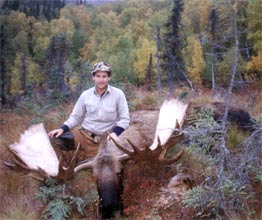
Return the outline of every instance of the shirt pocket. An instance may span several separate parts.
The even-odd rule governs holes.
[[[95,117],[97,114],[97,107],[91,105],[87,105],[86,110],[88,116]]]
[[[107,121],[115,121],[116,119],[116,114],[117,116],[116,111],[116,109],[114,108],[107,108],[105,109],[104,110],[104,120]]]

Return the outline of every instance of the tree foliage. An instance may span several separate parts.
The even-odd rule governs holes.
[[[168,73],[169,91],[171,95],[173,91],[173,84],[175,79],[184,79],[183,74],[185,72],[184,61],[182,57],[182,51],[183,45],[181,33],[181,18],[184,7],[184,1],[180,0],[174,0],[173,3],[173,7],[170,18],[165,25],[167,31],[166,32],[164,36],[164,50],[162,60],[163,58],[163,63],[165,71]]]
[[[261,25],[262,19],[261,13],[262,7],[261,8],[262,1],[260,0],[256,1],[254,1],[249,4],[248,9],[248,27],[250,31],[248,33],[248,38],[251,42],[253,45],[253,51],[254,51],[253,55],[247,64],[246,69],[247,67],[247,78],[252,78],[256,80],[261,80],[262,78],[262,27],[262,23]]]
[[[186,65],[186,69],[191,80],[196,84],[201,85],[201,75],[205,66],[202,47],[198,38],[197,39],[193,36],[187,39],[188,44],[186,48],[185,49],[187,55],[185,58]]]
[[[146,70],[148,66],[150,58],[150,54],[155,54],[156,50],[154,43],[155,42],[151,42],[151,43],[146,39],[144,39],[141,46],[141,49],[138,49],[136,54],[137,60],[134,64],[134,68],[137,74],[139,80],[142,85],[144,81],[145,83],[146,74]],[[154,63],[156,62],[154,61],[153,61]]]
[[[252,187],[252,183],[256,182],[261,176],[261,172],[257,171],[261,168],[261,159],[259,155],[261,151],[260,145],[262,140],[260,136],[262,131],[261,125],[257,127],[253,133],[243,141],[234,153],[225,154],[221,147],[221,137],[224,133],[221,125],[213,119],[213,113],[210,109],[202,108],[190,121],[190,125],[184,131],[185,135],[190,139],[190,146],[188,151],[192,156],[192,160],[199,160],[201,164],[205,160],[203,170],[201,174],[205,177],[202,183],[188,191],[182,202],[187,207],[195,208],[198,212],[197,215],[202,219],[225,219],[230,218],[233,213],[240,213],[244,216],[248,216],[254,207],[248,207],[248,202],[254,200],[254,195]]]
[[[190,86],[207,87],[212,84],[213,90],[220,87],[226,87],[232,64],[232,51],[234,51],[234,35],[231,23],[229,2],[225,0],[221,1],[182,0],[141,1],[133,0],[123,1],[97,6],[87,4],[83,1],[78,1],[74,4],[66,4],[66,1],[43,1],[37,2],[29,0],[25,1],[18,0],[14,1],[4,0],[1,5],[0,17],[1,23],[1,51],[0,55],[1,65],[1,104],[9,103],[17,94],[26,95],[26,88],[35,88],[31,85],[41,85],[45,94],[54,93],[53,88],[71,91],[76,94],[90,84],[90,67],[93,63],[103,60],[111,64],[113,71],[112,80],[113,84],[130,83],[140,86],[146,85],[147,76],[151,72],[153,77],[151,83],[153,88],[157,87],[156,83],[169,87],[170,91],[174,88],[174,84],[186,81]],[[236,77],[238,81],[251,80],[261,80],[261,30],[261,0],[255,1],[236,1],[235,7],[238,17],[237,23],[239,31],[239,64]],[[156,35],[158,35],[158,51],[156,51]],[[153,78],[157,71],[159,83]],[[88,81],[85,83],[81,82],[81,78]],[[88,68],[83,68],[88,62]],[[35,77],[31,76],[34,71]],[[156,65],[156,55],[158,60]]]

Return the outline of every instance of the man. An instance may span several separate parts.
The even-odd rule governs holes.
[[[76,103],[71,114],[61,127],[49,132],[49,136],[51,139],[55,138],[54,141],[63,148],[68,150],[75,149],[79,142],[82,149],[86,152],[86,156],[89,157],[95,156],[97,152],[101,135],[109,131],[115,137],[119,136],[129,125],[130,120],[128,107],[125,95],[120,89],[109,85],[109,83],[111,76],[111,68],[106,62],[99,62],[94,65],[91,73],[95,86],[83,92]],[[76,127],[80,125],[82,127]]]

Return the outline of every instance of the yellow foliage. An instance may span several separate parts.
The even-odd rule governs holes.
[[[154,56],[156,52],[156,47],[153,43],[152,41],[151,43],[146,39],[144,39],[142,43],[142,44],[141,48],[137,50],[136,54],[137,58],[137,60],[134,64],[134,68],[137,74],[139,80],[142,81],[145,79],[146,71],[147,68],[149,63],[150,54],[154,55],[153,56],[153,66],[155,66],[155,60]]]
[[[248,30],[249,30],[248,34],[248,38],[253,44],[253,49],[257,51],[258,53],[262,53],[262,18],[261,14],[262,6],[262,0],[257,0],[255,1],[250,1],[248,5],[248,11],[247,9],[248,15],[247,13],[248,25]]]
[[[202,30],[209,25],[209,17],[210,9],[212,6],[213,5],[212,0],[187,0],[185,3],[184,10],[182,18],[182,23],[186,26],[187,26],[189,31],[197,31],[198,28]]]
[[[82,59],[83,62],[89,60],[89,53],[90,55],[89,48],[89,44],[87,43],[84,44],[86,45],[82,46],[84,47],[80,49],[80,51]]]
[[[39,51],[45,51],[48,47],[50,43],[50,38],[47,36],[42,36],[44,37],[40,37],[36,39],[36,45],[34,49],[36,52]]]
[[[133,18],[132,18],[129,24],[129,33],[128,33],[131,37],[131,38],[136,40],[138,36],[142,37],[146,37],[149,32],[149,28],[147,24],[143,21],[139,21]]]
[[[64,33],[66,33],[66,36],[69,41],[71,41],[74,31],[74,26],[71,20],[64,18],[66,17],[62,17],[58,19],[53,19],[50,23],[50,28],[52,35],[56,35]]]
[[[82,60],[96,60],[97,58],[107,60],[109,55],[114,54],[114,51],[112,50],[116,45],[118,37],[121,35],[121,31],[118,26],[119,24],[116,14],[114,12],[110,12],[107,14],[103,14],[103,13],[97,17],[96,22],[97,24],[89,38],[87,43],[85,43],[84,47],[80,49]]]
[[[50,24],[46,21],[42,21],[40,22],[38,21],[34,23],[34,29],[33,27],[35,39],[36,43],[35,44],[34,51],[37,55],[40,51],[45,51],[47,48],[50,42]]]
[[[86,31],[91,31],[90,20],[91,20],[90,15],[90,14],[87,9],[88,8],[83,5],[77,5],[79,6],[66,7],[62,8],[60,12],[60,16],[66,18],[70,19],[71,18],[77,19],[77,22],[79,22],[81,29],[85,30]]]
[[[262,71],[262,54],[257,55],[259,56],[252,56],[251,60],[248,62],[246,67],[248,71]]]
[[[204,68],[205,64],[203,56],[203,52],[202,47],[199,40],[193,37],[188,37],[187,41],[188,41],[187,51],[189,52],[187,56],[192,56],[187,60],[189,60],[186,66],[187,71],[189,74],[191,80],[197,83],[200,83],[201,78],[201,74]]]
[[[45,21],[38,21],[34,23],[34,35],[37,37],[48,36],[50,33],[50,26],[49,22],[48,22],[44,20]]]
[[[14,94],[18,93],[22,93],[24,92],[22,86],[21,76],[22,72],[21,73],[22,65],[22,55],[21,53],[17,53],[14,65],[12,68],[11,88],[11,93]],[[26,56],[24,63],[25,61],[26,73],[26,77],[25,82],[26,80],[26,85],[33,84],[42,83],[44,79],[43,78],[42,74],[41,74],[39,66],[30,59],[29,60]]]
[[[18,32],[20,30],[25,30],[27,26],[27,18],[25,14],[21,12],[13,11],[11,11],[10,15],[8,17],[8,22],[10,26],[11,30],[12,29],[12,27],[14,32]]]

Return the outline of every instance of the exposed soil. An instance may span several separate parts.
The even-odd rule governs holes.
[[[116,219],[135,220],[144,220],[148,219],[163,220],[188,220],[199,219],[195,210],[187,208],[182,205],[183,196],[187,189],[192,186],[182,183],[176,187],[177,192],[169,191],[168,186],[170,182],[171,178],[182,172],[191,175],[185,170],[178,169],[177,165],[181,165],[190,167],[190,161],[187,155],[183,155],[179,161],[170,165],[164,165],[141,162],[136,162],[132,160],[125,162],[122,173],[123,185],[123,196],[122,194],[124,216],[117,216]],[[67,188],[67,193],[80,197],[85,201],[84,216],[76,214],[72,215],[72,219],[97,220],[97,215],[98,197],[96,187],[96,181],[91,171],[85,170],[79,173],[71,180],[66,184]],[[131,114],[132,123],[128,132],[131,132],[125,136],[135,135],[137,131],[137,124],[139,127],[139,132],[143,132],[143,144],[140,140],[133,138],[132,140],[136,145],[140,144],[144,147],[152,143],[158,115],[158,111],[152,110],[150,111],[136,111]],[[39,205],[39,200],[31,210],[40,213],[43,211],[43,206]],[[8,177],[8,173],[15,171],[9,170],[1,166],[1,179],[4,175]],[[253,185],[258,193],[258,197],[262,198],[262,194],[261,185]],[[254,205],[258,211],[261,209],[261,203],[255,201]],[[193,176],[194,181],[193,184],[200,182],[200,177]],[[35,187],[32,193],[32,201],[34,201],[33,195],[38,191]],[[170,146],[170,150],[177,151],[177,146]],[[17,136],[23,130],[20,126]],[[2,150],[2,158],[6,159],[4,153]],[[7,189],[6,186],[1,185],[1,189]],[[8,136],[8,131],[3,134]],[[10,126],[15,127],[14,121],[12,125]],[[72,152],[67,154],[72,156]],[[19,195],[15,193],[16,197]],[[9,143],[5,143],[7,146]],[[5,195],[3,192],[1,195]]]
[[[170,165],[166,166],[155,164],[140,163],[140,164],[131,161],[126,164],[123,174],[124,184],[123,198],[125,219],[131,220],[134,219],[169,219],[186,220],[193,219],[194,213],[192,210],[183,207],[181,203],[181,198],[178,197],[170,199],[169,195],[164,196],[164,189],[166,189],[170,179],[177,174],[176,167],[175,165]],[[166,205],[165,201],[168,202],[168,198],[170,203]]]

